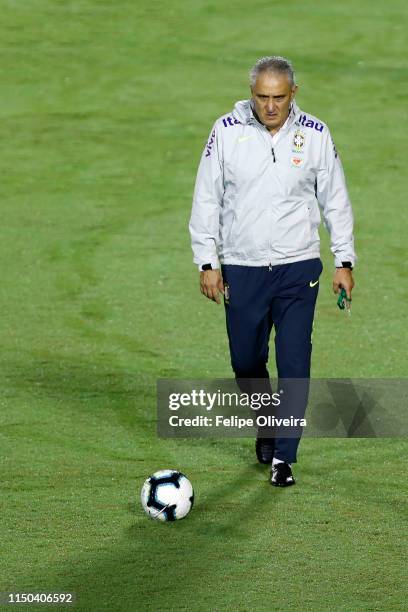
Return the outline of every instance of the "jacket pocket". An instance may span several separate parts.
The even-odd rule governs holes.
[[[223,216],[221,230],[220,232],[222,244],[223,247],[231,248],[234,243],[234,233],[236,228],[237,222],[237,215],[235,211],[231,209]]]
[[[271,242],[274,249],[284,256],[292,256],[308,248],[312,241],[312,226],[309,207],[304,201],[295,205],[279,206],[274,216],[273,233]]]

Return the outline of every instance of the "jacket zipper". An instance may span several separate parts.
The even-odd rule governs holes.
[[[276,158],[274,148],[272,145],[271,150],[273,162],[274,163],[276,163]],[[270,262],[268,267],[268,271],[271,272],[273,268],[272,263]]]
[[[273,163],[276,163],[276,158],[274,148],[275,147],[271,146],[271,151]],[[270,273],[273,269],[272,262],[269,262],[268,266],[268,270]],[[263,126],[265,131],[267,131],[267,129]]]
[[[273,163],[276,163],[276,158],[274,148],[272,145],[271,150],[273,161]],[[271,272],[273,268],[272,265],[272,263],[270,262],[268,267],[268,271]]]
[[[274,148],[272,145],[271,150],[271,151],[273,163],[276,163],[276,158]],[[272,263],[271,261],[268,265],[268,271],[270,271],[270,273],[273,269]],[[257,121],[255,120],[258,125],[260,126],[262,125]],[[263,126],[261,127],[263,127],[266,132],[267,130],[265,126]]]

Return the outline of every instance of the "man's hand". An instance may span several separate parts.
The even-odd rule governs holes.
[[[354,282],[351,269],[347,268],[336,268],[333,280],[333,290],[335,294],[339,294],[342,288],[344,288],[346,292],[348,300],[351,300],[351,293],[355,283]]]
[[[224,288],[222,276],[220,270],[207,270],[200,273],[200,287],[201,293],[218,304],[220,304],[220,292],[224,295]]]

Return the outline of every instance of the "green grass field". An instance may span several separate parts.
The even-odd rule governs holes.
[[[247,70],[259,56],[275,53],[290,56],[297,69],[299,106],[329,123],[344,165],[355,213],[358,262],[351,320],[337,310],[331,289],[332,259],[322,230],[323,272],[315,324],[313,374],[317,377],[406,377],[407,217],[405,208],[407,59],[406,30],[407,5],[404,1],[249,2],[113,0],[3,0],[1,27],[1,203],[1,465],[1,591],[77,592],[76,611],[145,611],[406,610],[406,556],[403,535],[406,524],[406,440],[303,440],[297,467],[298,486],[277,491],[268,484],[268,470],[255,463],[252,440],[158,440],[155,429],[155,386],[157,377],[210,378],[231,376],[223,310],[201,297],[187,232],[193,186],[200,153],[214,119],[248,96]],[[166,466],[185,471],[195,486],[196,506],[187,520],[166,526],[147,519],[139,503],[139,490],[147,475]]]

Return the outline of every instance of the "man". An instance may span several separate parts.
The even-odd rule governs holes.
[[[318,229],[321,211],[331,239],[331,250],[335,259],[333,290],[338,294],[344,287],[349,301],[354,284],[352,272],[355,261],[352,212],[341,163],[327,126],[320,120],[300,110],[294,100],[297,89],[291,64],[286,58],[275,56],[259,59],[250,72],[251,99],[237,102],[232,112],[216,120],[202,155],[195,187],[190,225],[194,262],[199,265],[201,293],[219,304],[221,292],[224,297],[231,363],[237,379],[269,379],[267,368],[269,336],[273,325],[275,329],[275,354],[279,379],[310,379],[312,325],[321,271]],[[287,486],[295,483],[290,465],[296,461],[299,438],[264,438],[259,432],[255,447],[260,463],[272,462],[271,483],[275,486]]]

